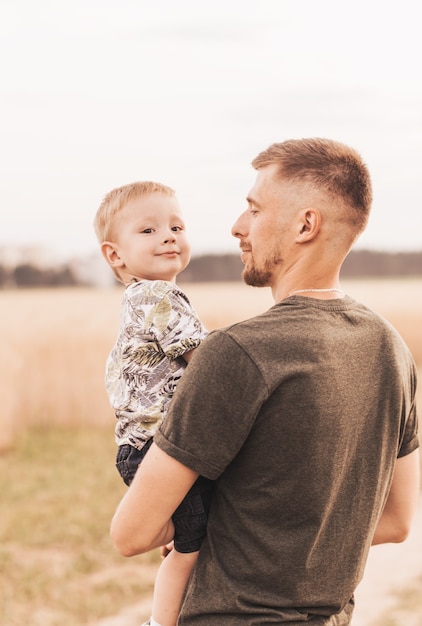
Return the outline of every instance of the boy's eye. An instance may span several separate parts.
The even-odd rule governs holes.
[[[148,228],[144,229],[140,232],[148,234],[153,232],[153,229],[151,228]]]
[[[174,226],[173,225],[172,230],[176,232],[178,231],[182,231],[184,229],[180,226]]]

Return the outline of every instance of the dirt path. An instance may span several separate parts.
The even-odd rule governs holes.
[[[397,603],[398,595],[422,575],[422,495],[410,537],[403,544],[389,544],[372,547],[364,577],[356,593],[356,607],[351,626],[379,626],[380,620],[388,611],[393,610]],[[118,615],[103,619],[92,626],[139,626],[149,617],[151,605],[151,598],[145,598],[142,602],[127,608]],[[413,618],[410,614],[404,623],[408,626],[420,626],[422,622],[422,617]]]
[[[120,613],[117,615],[102,619],[91,626],[141,626],[149,617],[151,613],[151,598],[149,597],[134,605],[130,606],[126,608]]]

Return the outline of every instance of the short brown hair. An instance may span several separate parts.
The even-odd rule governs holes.
[[[152,193],[163,193],[170,196],[175,196],[175,190],[161,183],[150,181],[139,181],[118,187],[107,193],[97,211],[94,222],[94,227],[96,235],[100,243],[112,239],[114,235],[113,229],[115,215],[131,201],[137,198],[145,196]]]
[[[357,232],[362,232],[366,226],[372,203],[372,187],[369,171],[358,152],[345,144],[323,138],[307,138],[298,140],[292,139],[279,143],[275,143],[259,154],[252,162],[253,167],[258,170],[270,164],[278,164],[281,178],[297,182],[306,182],[322,193],[327,193],[335,200],[340,201],[343,206],[353,211],[351,218]]]

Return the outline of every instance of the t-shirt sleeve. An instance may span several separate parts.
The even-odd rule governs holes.
[[[402,429],[398,454],[398,458],[406,456],[415,450],[420,446],[420,442],[418,432],[418,417],[416,403],[416,393],[417,379],[416,368],[412,360],[410,381],[412,404],[409,413],[404,421],[404,426]]]
[[[215,331],[208,336],[195,353],[178,386],[169,408],[166,419],[155,436],[155,441],[159,447],[188,467],[208,478],[215,480],[236,456],[253,426],[257,415],[262,404],[268,396],[268,391],[261,374],[251,359],[237,343],[225,331]]]
[[[144,287],[140,295],[133,296],[131,304],[145,333],[152,336],[168,359],[173,360],[196,348],[207,335],[207,331],[186,296],[175,284],[163,281],[153,281]]]
[[[159,332],[157,337],[161,347],[166,355],[168,359],[175,359],[192,350],[198,347],[207,334],[206,330],[189,301],[185,294],[176,288],[168,291],[165,302],[167,306],[166,317],[167,315],[167,323],[163,331],[157,326]]]

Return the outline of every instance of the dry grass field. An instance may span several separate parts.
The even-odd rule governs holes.
[[[111,549],[107,527],[115,507],[125,489],[114,468],[113,416],[104,390],[103,377],[105,359],[115,339],[122,293],[120,289],[71,289],[0,291],[1,324],[0,329],[0,392],[2,400],[0,419],[0,490],[2,494],[2,513],[0,517],[0,626],[95,626],[100,620],[150,595],[155,571],[159,560],[156,553],[131,560],[123,559]],[[372,307],[393,323],[408,343],[422,375],[422,280],[343,281],[343,287],[348,293]],[[182,284],[207,328],[213,329],[260,313],[272,305],[271,292],[247,287],[240,283]],[[421,387],[418,402],[422,406]]]
[[[47,424],[99,426],[109,424],[112,419],[103,384],[104,362],[116,335],[121,295],[120,288],[106,289],[67,289],[0,291],[0,305],[1,317],[0,338],[2,349],[0,353],[0,390],[2,401],[2,413],[0,417],[0,449],[6,448],[13,443],[15,436],[30,426]],[[411,349],[419,367],[422,367],[422,280],[398,280],[370,281],[347,281],[342,284],[350,294],[371,306],[392,322],[399,330]],[[248,287],[240,283],[190,284],[183,286],[209,330],[262,312],[272,304],[270,291]]]

